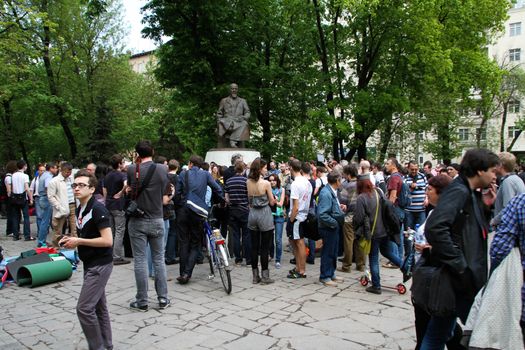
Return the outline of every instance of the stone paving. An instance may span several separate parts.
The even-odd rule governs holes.
[[[133,264],[115,266],[107,287],[107,294],[110,311],[115,349],[299,349],[303,350],[314,349],[413,349],[416,343],[410,294],[400,295],[395,291],[384,288],[382,295],[368,294],[360,284],[358,272],[338,274],[346,280],[337,287],[325,287],[318,282],[320,260],[316,259],[315,265],[307,265],[308,278],[301,280],[290,280],[285,277],[291,266],[288,262],[291,253],[284,252],[282,269],[277,270],[271,265],[271,276],[277,280],[273,285],[252,285],[250,267],[234,267],[232,273],[233,290],[230,296],[225,294],[218,276],[213,280],[208,279],[209,268],[207,264],[197,266],[189,285],[177,285],[175,279],[178,274],[178,265],[167,266],[169,281],[169,295],[173,304],[168,309],[158,310],[153,284],[150,283],[150,310],[145,313],[132,311],[128,307],[135,294]],[[82,282],[82,264],[69,280],[31,289],[8,283],[0,292],[0,306],[3,311],[0,320],[0,349],[88,349],[75,312],[77,298]],[[0,243],[6,256],[13,256],[34,247],[34,242],[13,241],[5,236],[5,220],[0,220]],[[398,270],[382,269],[382,284],[392,286],[400,282],[401,276]]]

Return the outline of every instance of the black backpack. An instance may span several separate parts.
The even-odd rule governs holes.
[[[384,226],[390,239],[398,244],[400,241],[400,237],[401,223],[394,206],[390,200],[386,199],[382,196],[380,197],[381,212]]]

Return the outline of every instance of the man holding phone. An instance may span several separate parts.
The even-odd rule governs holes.
[[[75,198],[79,200],[80,205],[76,210],[76,224],[78,237],[68,236],[63,236],[58,243],[62,247],[69,249],[74,249],[78,247],[79,256],[83,263],[84,271],[84,282],[78,298],[77,309],[77,315],[90,349],[113,349],[111,327],[105,292],[105,288],[113,267],[113,259],[112,250],[113,240],[109,213],[103,205],[94,199],[93,194],[97,186],[97,178],[86,170],[82,169],[76,173],[72,186]]]

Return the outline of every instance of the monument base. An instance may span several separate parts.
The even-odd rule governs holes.
[[[249,163],[258,157],[260,157],[260,152],[256,150],[252,149],[240,148],[215,148],[211,149],[206,153],[205,162],[209,163],[213,162],[219,165],[224,166],[231,166],[231,157],[235,154],[241,154],[245,163]]]

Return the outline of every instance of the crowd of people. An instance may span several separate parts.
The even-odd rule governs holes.
[[[156,156],[149,141],[139,141],[135,147],[136,155],[132,162],[126,162],[121,155],[113,155],[108,165],[90,163],[79,171],[69,162],[39,164],[31,182],[24,161],[8,162],[3,182],[6,194],[7,235],[19,241],[22,220],[24,240],[36,242],[37,246],[77,248],[84,263],[84,284],[78,304],[77,313],[91,348],[111,348],[111,335],[104,290],[113,266],[129,263],[124,250],[124,238],[128,235],[132,250],[137,292],[129,308],[143,312],[148,311],[148,279],[153,278],[160,310],[170,306],[166,265],[179,264],[178,284],[190,283],[195,265],[203,262],[204,221],[211,219],[227,240],[236,266],[251,266],[253,284],[274,284],[269,267],[282,268],[283,250],[287,245],[294,255],[286,278],[301,279],[314,274],[325,287],[339,286],[348,272],[370,270],[371,283],[365,291],[375,294],[382,294],[380,268],[396,268],[405,282],[413,277],[413,299],[418,349],[463,348],[458,318],[465,323],[475,296],[486,283],[490,266],[494,269],[509,253],[513,246],[525,247],[524,215],[525,175],[518,172],[515,156],[505,151],[497,155],[482,148],[466,151],[460,163],[433,166],[428,160],[420,171],[418,162],[410,161],[402,165],[396,158],[388,158],[384,164],[363,160],[359,162],[309,162],[291,158],[286,162],[278,163],[258,158],[246,164],[241,153],[232,156],[230,166],[206,162],[194,154],[182,168],[177,160]],[[449,291],[454,297],[451,312],[444,312],[429,301],[422,291],[430,288],[433,276],[424,276],[425,267],[437,268],[453,282]],[[30,208],[36,208],[37,232],[31,235],[29,221]],[[492,265],[488,261],[489,234],[495,232],[491,251]],[[310,267],[319,255],[320,261],[317,271]],[[387,259],[380,263],[380,253]],[[525,316],[520,326],[525,327]]]

